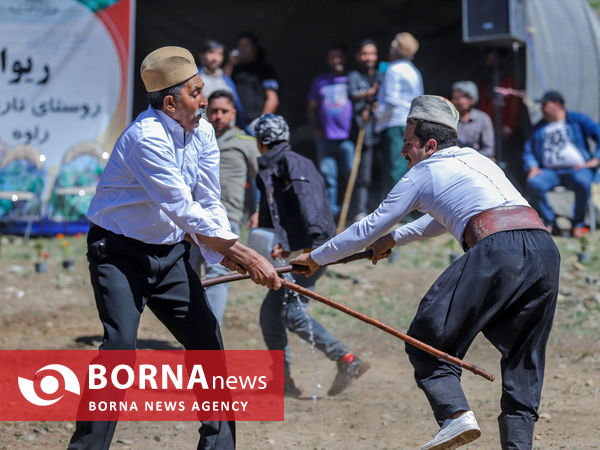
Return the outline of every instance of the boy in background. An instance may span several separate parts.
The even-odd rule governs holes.
[[[276,244],[272,252],[272,258],[288,257],[291,252],[316,248],[334,235],[336,229],[323,178],[310,160],[292,151],[289,141],[290,134],[288,125],[282,116],[266,113],[250,125],[256,136],[258,149],[262,156],[258,159],[259,171],[256,182],[261,193],[259,211],[259,227],[274,228]],[[369,364],[361,360],[349,351],[348,347],[328,331],[307,312],[308,298],[294,294],[285,288],[280,291],[270,290],[263,302],[260,313],[260,324],[267,347],[271,350],[285,350],[284,373],[285,377],[284,396],[299,397],[302,393],[295,385],[291,375],[291,357],[286,332],[286,328],[305,340],[312,343],[330,359],[337,362],[337,373],[328,395],[337,395],[347,388],[354,379],[359,377],[368,370]],[[314,275],[307,277],[301,274],[293,274],[294,280],[297,284],[312,290],[317,280],[324,274],[326,268],[320,268]]]

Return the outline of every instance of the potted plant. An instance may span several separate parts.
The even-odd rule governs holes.
[[[590,261],[590,255],[588,251],[589,243],[590,243],[589,239],[587,235],[583,235],[579,240],[581,249],[577,256],[579,262],[582,263],[586,263]]]
[[[64,234],[63,236],[62,234],[58,236],[61,241],[61,247],[63,252],[63,256],[62,267],[65,269],[69,269],[73,267],[75,263],[74,259],[70,257],[69,252],[69,245],[70,245],[68,240],[64,238]]]
[[[36,273],[45,273],[47,270],[47,261],[49,254],[43,250],[43,244],[41,239],[37,239],[34,244],[36,251],[37,256],[37,260],[34,265]]]

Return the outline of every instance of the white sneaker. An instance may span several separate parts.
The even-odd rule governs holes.
[[[482,434],[473,412],[468,411],[456,419],[447,419],[444,423],[435,437],[421,448],[421,450],[430,450],[434,449],[445,450],[452,450],[471,442],[478,438]]]

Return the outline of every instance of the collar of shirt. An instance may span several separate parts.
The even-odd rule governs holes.
[[[193,131],[188,132],[186,133],[182,126],[174,119],[165,113],[161,110],[154,109],[157,114],[157,116],[166,127],[178,146],[185,146],[189,143],[189,139],[192,135]]]

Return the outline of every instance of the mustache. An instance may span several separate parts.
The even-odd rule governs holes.
[[[194,114],[194,119],[196,119],[201,116],[205,114],[206,110],[206,107],[200,107]]]

